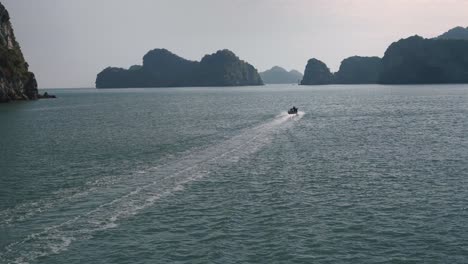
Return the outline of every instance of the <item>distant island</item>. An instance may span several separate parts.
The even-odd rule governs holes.
[[[257,70],[253,66],[246,62],[241,60],[232,52],[228,50],[220,50],[213,54],[204,56],[200,62],[187,60],[176,55],[165,49],[155,49],[148,52],[143,58],[143,65],[137,65],[133,66],[128,69],[109,67],[105,69],[97,75],[96,84],[96,88],[129,88],[152,87],[182,87],[205,86],[248,86],[263,85],[263,82]]]
[[[456,83],[468,83],[468,35],[468,28],[456,27],[436,38],[426,39],[419,36],[415,36],[400,40],[390,45],[383,58],[373,57],[362,57],[356,56],[348,58],[342,61],[339,71],[332,74],[326,64],[314,58],[308,61],[301,84],[306,85],[341,84],[433,84]]]
[[[304,77],[300,84],[305,85],[313,85],[336,84],[368,84],[377,83],[382,66],[382,60],[377,57],[364,57],[354,56],[344,59],[342,62],[339,71],[335,73],[332,73],[325,63],[317,59],[312,59],[308,61],[306,68]]]
[[[296,70],[292,70],[288,72],[288,71],[283,68],[278,66],[275,66],[270,69],[266,71],[260,73],[260,75],[264,83],[269,84],[297,84],[302,80],[303,76],[303,74]]]
[[[37,87],[37,83],[34,74],[28,70],[28,64],[25,60],[19,45],[16,40],[10,20],[9,14],[5,7],[0,2],[0,102],[5,102],[19,100],[32,100],[40,98]]]
[[[315,58],[309,59],[303,74],[295,70],[288,71],[277,66],[259,74],[254,66],[242,60],[231,51],[226,49],[205,56],[199,61],[187,60],[165,49],[154,49],[144,55],[142,65],[133,65],[127,69],[112,67],[108,67],[96,75],[96,88],[134,88],[157,87],[231,86],[254,86],[266,84],[292,84],[299,83],[303,85],[348,84],[429,84],[468,83],[468,27],[455,27],[435,38],[427,39],[417,35],[394,42],[387,49],[383,58],[373,57],[352,56],[343,60],[338,71],[333,74],[325,63]],[[48,94],[39,94],[35,75],[29,71],[29,67],[16,40],[8,11],[0,2],[0,102],[20,100],[32,100],[42,98],[56,98]]]

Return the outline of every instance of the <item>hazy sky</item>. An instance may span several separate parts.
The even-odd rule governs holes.
[[[141,64],[142,56],[152,48],[166,48],[187,59],[200,60],[203,55],[227,48],[235,52],[240,58],[249,62],[261,71],[276,65],[303,71],[308,59],[314,57],[324,61],[333,71],[337,70],[342,59],[353,55],[382,56],[389,44],[401,38],[417,34],[426,37],[434,37],[455,26],[468,26],[468,0],[261,0],[0,0],[9,10],[17,38],[31,69],[36,74],[40,88],[67,87],[93,87],[97,73],[107,66],[127,67],[136,64]]]

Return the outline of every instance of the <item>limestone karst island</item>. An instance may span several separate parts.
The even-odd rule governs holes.
[[[211,86],[248,86],[263,85],[263,81],[255,68],[248,63],[239,59],[232,51],[226,50],[220,50],[213,54],[204,56],[200,62],[187,60],[176,55],[165,49],[154,49],[146,54],[143,58],[143,65],[136,65],[126,69],[110,67],[105,69],[97,75],[96,84],[96,88],[129,88],[152,87],[176,87]]]
[[[34,74],[28,70],[28,64],[25,60],[19,45],[16,40],[12,26],[10,22],[10,17],[8,12],[1,2],[0,5],[0,102],[5,102],[17,100],[25,100],[38,99],[39,97],[36,80]]]
[[[315,58],[308,61],[301,84],[306,85],[339,84],[433,84],[468,83],[468,28],[456,27],[436,38],[426,39],[419,36],[414,36],[397,41],[389,46],[382,59],[377,57],[363,57],[355,56],[343,60],[338,72],[332,73],[325,63]]]

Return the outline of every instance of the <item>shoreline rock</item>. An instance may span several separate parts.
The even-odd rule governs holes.
[[[58,98],[54,95],[51,95],[47,93],[49,92],[43,92],[45,93],[41,95],[40,93],[38,97],[40,99],[53,99]]]

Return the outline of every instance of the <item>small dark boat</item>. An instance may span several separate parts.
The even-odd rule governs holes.
[[[296,114],[297,116],[298,112],[298,107],[297,109],[294,105],[294,107],[288,110],[288,114],[292,115]]]

